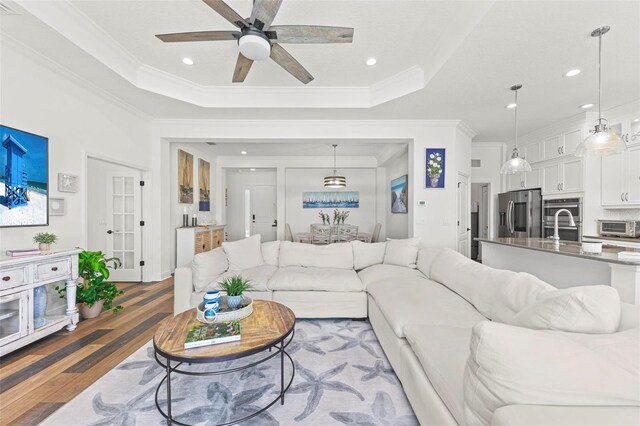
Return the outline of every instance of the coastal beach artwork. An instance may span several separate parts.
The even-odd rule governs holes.
[[[198,169],[199,203],[199,211],[210,211],[210,163],[202,159],[198,159]]]
[[[48,225],[48,138],[5,126],[0,125],[0,227],[33,226],[39,226]]]
[[[408,199],[408,190],[407,186],[408,178],[408,174],[394,179],[391,182],[391,213],[407,213]]]
[[[193,155],[180,149],[178,151],[178,174],[179,196],[179,203],[189,204],[193,204],[193,194],[194,190],[193,185]]]
[[[425,181],[426,188],[432,188],[443,189],[445,186],[445,148],[439,148],[433,149],[428,147],[426,150],[426,183]]]
[[[359,192],[339,192],[303,192],[303,208],[359,208]]]

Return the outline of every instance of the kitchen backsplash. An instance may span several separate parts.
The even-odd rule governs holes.
[[[603,209],[603,215],[600,219],[627,220],[640,220],[640,209]]]

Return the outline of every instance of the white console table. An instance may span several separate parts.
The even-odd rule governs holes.
[[[19,257],[0,256],[0,357],[65,327],[70,331],[74,330],[79,319],[78,310],[76,306],[76,281],[78,277],[78,254],[80,249],[54,251],[50,254]],[[44,317],[45,323],[36,328],[34,321],[34,289],[46,285],[47,295],[47,306]],[[66,285],[66,302],[60,298],[54,287],[62,284]]]

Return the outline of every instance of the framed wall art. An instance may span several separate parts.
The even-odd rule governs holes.
[[[193,185],[193,155],[180,149],[178,151],[178,174],[179,196],[179,203],[188,204],[193,204],[193,194],[194,190]]]
[[[66,214],[66,200],[63,198],[55,198],[51,197],[49,200],[49,214],[52,216],[62,216]]]
[[[408,213],[408,174],[394,179],[391,182],[391,213]]]
[[[6,126],[0,125],[0,227],[35,226],[41,226],[48,225],[49,210],[48,205],[49,190],[48,183],[48,138]]]
[[[73,193],[78,192],[78,176],[64,173],[58,173],[58,192],[68,192]]]
[[[445,186],[445,163],[446,161],[444,148],[426,148],[426,158],[425,162],[426,166],[426,188],[434,188],[443,189]]]
[[[199,200],[199,211],[210,211],[210,163],[202,159],[198,159],[198,168]]]
[[[350,191],[348,192],[339,192],[303,192],[303,208],[359,208],[359,192]]]

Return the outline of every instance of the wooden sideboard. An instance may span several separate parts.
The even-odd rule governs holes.
[[[224,225],[218,225],[214,226],[183,227],[176,229],[176,267],[184,265],[191,262],[193,258],[196,254],[208,251],[221,246],[224,239]]]
[[[76,302],[76,281],[78,277],[78,255],[81,249],[55,251],[50,254],[19,257],[0,256],[0,356],[6,354],[57,331],[66,326],[67,330],[72,331],[76,328],[79,318]],[[34,322],[36,288],[39,294],[46,295],[47,305],[40,324]],[[55,289],[56,285],[67,285],[66,300],[60,299]]]

